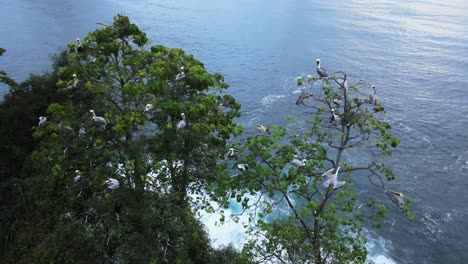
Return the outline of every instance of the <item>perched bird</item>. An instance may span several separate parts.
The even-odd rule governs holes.
[[[74,130],[71,127],[63,125],[62,121],[61,119],[59,125],[60,131],[62,136],[66,137],[74,134]]]
[[[76,74],[71,75],[73,76],[74,81],[72,85],[66,87],[70,90],[71,89],[77,88],[76,87],[78,86],[79,82],[79,81]]]
[[[76,182],[80,180],[81,179],[81,175],[79,170],[75,170],[75,172],[76,176],[72,179],[74,179],[74,182]]]
[[[306,165],[306,159],[301,160],[297,159],[297,155],[295,155],[293,160],[290,162],[293,166],[298,167],[296,168],[302,167]]]
[[[182,120],[180,120],[177,124],[176,131],[178,131],[185,128],[187,124],[186,125],[186,121],[185,114],[183,113],[181,113]]]
[[[183,167],[184,163],[184,162],[180,160],[178,161],[173,161],[173,165],[172,165],[174,169],[181,169]]]
[[[249,169],[247,164],[237,164],[237,169],[242,172],[243,172]]]
[[[118,180],[113,178],[109,178],[105,183],[105,185],[106,185],[108,189],[113,190],[118,189],[120,185],[119,181]]]
[[[97,116],[96,115],[94,111],[95,110],[90,110],[89,112],[93,114],[92,118],[96,125],[100,128],[105,128],[107,124],[106,120],[103,117]]]
[[[223,114],[225,110],[225,108],[223,104],[221,102],[218,107],[218,112],[219,114]]]
[[[349,89],[348,81],[346,79],[343,83],[343,86],[346,91]]]
[[[345,184],[345,181],[337,181],[337,174],[338,176],[339,166],[334,174],[331,174],[332,172],[330,174],[332,175],[326,174],[330,171],[328,171],[321,176],[323,176],[325,180],[323,183],[324,186],[328,188],[331,183],[333,185],[333,189],[337,189],[339,188]]]
[[[319,59],[316,60],[317,68],[317,72],[321,78],[328,77],[326,70],[321,67],[321,60]]]
[[[308,94],[304,92],[302,92],[302,93],[296,101],[296,105],[304,104],[304,101],[311,96],[309,95],[311,94]]]
[[[40,115],[39,120],[38,126],[40,127],[44,126],[47,121],[47,118],[43,116],[41,116]]]
[[[337,123],[341,122],[341,119],[338,113],[335,109],[332,108],[331,110],[332,118],[331,117],[332,121],[338,122]]]
[[[153,109],[153,105],[149,103],[147,104],[146,104],[145,108],[144,113],[146,113],[152,110]]]
[[[184,67],[181,67],[180,70],[180,72],[176,75],[175,80],[178,81],[184,79],[182,78],[186,78],[185,77]]]
[[[378,101],[378,96],[376,90],[375,85],[373,85],[371,86],[373,90],[372,94],[370,94],[369,98],[371,102],[372,105],[376,106]]]
[[[400,192],[396,192],[390,191],[385,190],[385,191],[392,201],[394,203],[400,208],[403,208],[405,203],[405,199],[404,195]]]
[[[257,131],[261,132],[262,133],[267,133],[267,128],[265,126],[257,124],[256,127]]]
[[[340,99],[336,98],[334,100],[333,98],[333,103],[337,106],[342,106],[344,105],[344,101]]]
[[[81,42],[79,38],[76,38],[77,44],[78,44],[76,49],[78,53],[79,53],[83,52],[84,48],[82,46]]]
[[[338,173],[340,169],[340,167],[338,167],[335,173],[335,169],[333,168],[329,169],[329,170],[322,174],[322,178],[325,180],[330,178],[333,177],[337,177]]]
[[[228,152],[226,153],[224,157],[226,158],[224,159],[231,159],[235,158],[236,154],[237,151],[233,148],[230,148]]]

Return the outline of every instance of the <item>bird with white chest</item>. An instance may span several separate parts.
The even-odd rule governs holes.
[[[333,189],[337,189],[341,187],[345,184],[345,181],[338,181],[337,176],[338,176],[338,172],[340,168],[339,166],[333,174],[334,169],[332,169],[322,174],[322,176],[324,179],[323,185],[327,188],[330,186],[328,185],[333,185]]]
[[[339,123],[341,122],[341,119],[336,110],[332,108],[331,110],[332,118],[331,117],[332,121]]]
[[[321,78],[325,78],[329,76],[328,75],[325,69],[321,67],[321,61],[320,59],[316,59],[317,68],[317,72]]]
[[[74,81],[72,85],[68,86],[67,85],[67,89],[72,90],[70,89],[74,89],[78,87],[79,82],[78,78],[76,74],[71,75],[73,76]]]
[[[73,178],[74,182],[78,182],[81,178],[81,174],[79,170],[75,170],[75,177]]]
[[[98,116],[96,115],[94,110],[90,110],[89,112],[92,113],[92,119],[99,128],[105,128],[107,124],[107,122],[104,117]]]
[[[306,161],[308,160],[304,159],[300,160],[297,155],[294,155],[294,157],[290,163],[297,168],[306,166]]]
[[[376,106],[378,101],[378,94],[377,94],[375,85],[373,85],[370,87],[374,90],[373,91],[369,96],[370,101],[372,105]]]
[[[41,116],[40,115],[39,120],[38,126],[40,127],[44,126],[47,121],[47,118],[43,116]]]
[[[149,103],[145,105],[144,113],[148,113],[149,112],[153,109],[153,104]]]
[[[244,172],[248,170],[249,168],[248,164],[237,164],[237,166],[236,166],[239,171]]]
[[[187,124],[186,122],[186,118],[184,113],[181,113],[182,120],[181,120],[177,123],[176,130],[177,132],[180,131],[180,130],[185,128]]]
[[[265,126],[258,124],[256,126],[256,130],[262,133],[266,134],[267,132],[267,128]]]
[[[120,184],[120,183],[117,179],[111,178],[109,178],[105,183],[106,187],[110,190],[115,190],[119,188]]]
[[[234,159],[236,156],[237,151],[233,148],[229,148],[228,152],[225,154],[224,158],[227,159]]]
[[[80,53],[84,51],[84,49],[81,43],[80,38],[76,38],[77,46],[76,50],[79,54]]]
[[[183,80],[181,79],[185,78],[185,74],[184,67],[180,67],[180,72],[176,75],[175,80],[178,81]]]

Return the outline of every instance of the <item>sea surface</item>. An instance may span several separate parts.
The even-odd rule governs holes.
[[[411,1],[389,0],[255,0],[127,0],[76,1],[58,0],[0,0],[0,46],[8,50],[0,60],[0,68],[19,81],[26,79],[30,73],[42,73],[50,68],[50,56],[86,33],[99,27],[96,23],[110,23],[115,13],[123,13],[148,34],[153,43],[182,48],[202,61],[210,72],[222,72],[231,86],[229,90],[242,104],[242,117],[238,120],[250,130],[258,122],[266,125],[275,123],[286,124],[283,117],[294,113],[291,109],[297,97],[295,79],[298,75],[315,74],[315,58],[321,58],[323,67],[329,71],[343,70],[357,80],[361,79],[373,82],[378,88],[379,96],[388,113],[388,119],[393,125],[393,133],[401,140],[401,145],[386,162],[395,169],[397,180],[387,184],[393,189],[402,191],[412,198],[416,222],[412,223],[396,208],[389,203],[389,211],[382,229],[368,231],[370,258],[380,263],[468,263],[468,47],[468,0],[419,0]],[[241,242],[242,238],[239,228],[232,226],[216,227],[210,223],[208,227],[217,244]],[[372,195],[380,199],[387,199],[382,190],[362,184],[361,195]],[[7,92],[6,86],[0,86],[0,96]],[[360,180],[356,175],[357,187]]]

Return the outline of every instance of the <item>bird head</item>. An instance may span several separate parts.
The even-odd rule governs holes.
[[[40,116],[39,119],[41,121],[48,119],[47,118],[43,116]]]
[[[153,107],[153,105],[151,104],[146,104],[145,108],[145,112],[146,112],[152,109]]]
[[[93,114],[95,114],[95,111],[93,110],[88,111]]]
[[[185,118],[185,114],[183,113],[181,113],[181,116],[184,120]]]
[[[371,87],[374,91],[375,89],[375,85],[371,85]]]
[[[320,59],[316,59],[316,64],[319,65],[321,61]]]
[[[77,43],[80,44],[80,38],[76,38]]]
[[[80,174],[80,171],[79,170],[75,170],[76,175],[77,174]]]
[[[74,74],[72,75],[75,80],[77,77],[77,76],[78,75]]]
[[[333,107],[331,110],[332,113],[335,113],[335,109]]]
[[[183,65],[181,68],[180,66],[180,70],[183,71],[184,69]]]

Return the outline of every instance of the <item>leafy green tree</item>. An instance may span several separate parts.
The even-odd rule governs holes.
[[[391,126],[384,118],[385,112],[383,106],[376,95],[372,97],[365,93],[367,84],[362,81],[348,86],[347,74],[338,71],[328,78],[320,79],[314,77],[300,78],[298,84],[304,91],[297,101],[297,105],[307,110],[299,116],[310,116],[305,121],[301,118],[291,119],[293,123],[289,129],[276,126],[272,126],[246,139],[238,146],[239,158],[230,164],[234,167],[240,164],[248,164],[248,170],[232,175],[226,174],[220,181],[229,181],[231,189],[213,188],[213,198],[225,197],[220,203],[227,206],[229,200],[234,198],[243,205],[245,211],[249,216],[249,221],[245,224],[249,238],[246,246],[261,262],[268,261],[283,263],[365,263],[367,252],[365,245],[366,239],[362,231],[364,225],[379,226],[387,209],[384,204],[374,199],[369,200],[363,209],[358,203],[355,190],[351,179],[356,176],[368,176],[371,181],[391,196],[391,192],[384,186],[384,180],[394,180],[394,173],[381,161],[385,157],[391,155],[391,148],[396,147],[400,141],[389,133]],[[331,183],[329,176],[321,176],[329,169],[332,176],[340,166],[337,182]],[[408,209],[409,198],[402,205],[404,211],[411,215]],[[239,221],[239,215],[231,215],[228,220]],[[358,160],[351,157],[364,157]],[[226,220],[224,214],[221,220]]]
[[[2,70],[0,70],[0,82],[5,84],[11,87],[13,87],[17,86],[17,84],[14,80],[9,77],[8,76],[6,72]],[[5,49],[1,48],[0,49],[0,56],[4,56],[3,55],[6,51]]]
[[[34,210],[27,215],[28,222],[20,223],[22,228],[5,258],[10,263],[209,263],[218,259],[220,253],[211,247],[206,233],[192,212],[191,194],[202,191],[216,179],[219,171],[218,160],[227,151],[226,142],[231,136],[239,134],[242,129],[232,120],[239,115],[240,106],[232,96],[222,93],[228,87],[221,74],[209,74],[203,64],[182,50],[156,45],[149,47],[146,35],[125,16],[117,15],[112,23],[90,33],[84,39],[79,50],[76,44],[69,44],[69,51],[58,71],[59,78],[54,87],[63,100],[53,101],[47,108],[47,121],[41,126],[33,125],[33,137],[38,143],[24,165],[23,171],[28,177],[26,204]],[[119,188],[113,190],[107,188],[106,181],[111,178],[119,182]],[[241,263],[249,263],[247,258]]]
[[[10,87],[10,91],[4,96],[3,100],[0,104],[0,195],[0,238],[0,259],[3,259],[3,253],[8,250],[17,232],[33,210],[27,202],[28,192],[30,186],[28,182],[28,176],[23,170],[23,166],[24,162],[37,145],[37,141],[32,138],[32,128],[38,124],[38,117],[45,114],[48,106],[52,103],[62,101],[65,99],[58,94],[55,85],[58,80],[57,69],[63,64],[65,53],[60,53],[54,59],[53,70],[40,76],[36,75],[32,75],[25,81],[19,84],[13,81],[4,82]]]

